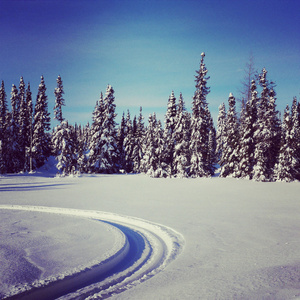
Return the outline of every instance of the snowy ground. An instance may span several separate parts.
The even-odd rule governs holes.
[[[53,178],[44,173],[30,175],[11,175],[0,178],[0,206],[19,205],[74,209],[79,212],[88,211],[111,212],[117,217],[124,216],[122,223],[130,226],[141,222],[155,227],[158,223],[178,233],[178,247],[183,247],[178,256],[153,276],[112,297],[119,299],[300,299],[300,183],[259,183],[246,180],[212,178],[208,179],[153,179],[143,175],[87,175],[77,178]],[[56,213],[0,209],[0,263],[5,262],[5,273],[1,267],[0,292],[5,293],[18,282],[54,277],[80,270],[113,255],[124,245],[124,236],[117,228],[79,214],[60,215]],[[146,232],[146,240],[152,240]],[[162,252],[170,251],[168,247]],[[129,272],[126,268],[123,273]]]

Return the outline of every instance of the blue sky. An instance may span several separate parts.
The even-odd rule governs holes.
[[[114,87],[119,121],[123,111],[130,110],[132,116],[137,113],[142,105],[145,119],[154,111],[163,119],[169,95],[173,89],[176,97],[182,92],[187,108],[191,108],[191,100],[195,90],[194,74],[199,67],[201,51],[206,53],[205,61],[210,79],[208,83],[212,90],[207,98],[212,115],[216,121],[219,104],[227,102],[230,91],[237,97],[244,75],[243,70],[252,52],[256,68],[260,71],[264,66],[268,71],[268,77],[276,83],[278,109],[283,110],[286,104],[291,104],[293,96],[299,97],[300,89],[300,1],[296,0],[238,0],[234,1],[222,0],[195,1],[191,0],[87,0],[81,1],[59,0],[0,0],[0,29],[1,35],[0,58],[0,80],[4,80],[7,94],[9,99],[12,84],[18,85],[22,75],[26,83],[30,81],[34,99],[35,99],[41,74],[45,77],[50,110],[51,114],[55,100],[53,92],[56,85],[56,78],[60,74],[63,80],[66,106],[63,111],[65,118],[71,122],[84,124],[91,121],[92,112],[101,92],[105,93],[107,83]]]

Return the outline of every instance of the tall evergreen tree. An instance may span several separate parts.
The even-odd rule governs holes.
[[[118,163],[119,169],[125,170],[125,158],[124,139],[125,139],[127,132],[125,116],[125,113],[123,112],[120,125],[118,129],[117,135],[118,153]]]
[[[0,174],[3,174],[7,172],[8,150],[9,152],[9,135],[8,128],[9,130],[8,117],[8,111],[4,81],[2,81],[0,91]]]
[[[219,112],[217,122],[216,143],[217,141],[216,153],[218,161],[219,161],[222,155],[223,148],[224,144],[224,135],[226,116],[226,110],[225,105],[223,102],[219,107]]]
[[[165,147],[164,154],[164,159],[167,166],[169,175],[172,176],[174,173],[174,169],[173,162],[174,158],[175,140],[175,131],[176,121],[177,111],[176,100],[173,90],[169,98],[167,107],[167,111],[165,117],[164,139],[165,144],[164,149]]]
[[[62,80],[60,74],[57,79],[57,86],[54,91],[55,99],[54,115],[54,119],[59,120],[57,121],[61,123],[64,119],[62,113],[62,106],[66,105],[65,104],[65,102],[63,96],[64,93]]]
[[[136,125],[134,129],[131,119],[129,109],[128,111],[126,121],[126,135],[124,139],[124,144],[125,159],[125,163],[124,168],[127,173],[129,173],[133,171],[133,163],[132,159],[134,143],[136,127]]]
[[[256,85],[254,80],[252,80],[251,87],[251,99],[246,101],[243,118],[244,122],[240,124],[240,147],[239,154],[240,158],[239,167],[239,177],[245,178],[252,179],[253,174],[253,170],[255,163],[254,156],[255,146],[254,135],[257,118],[257,90]]]
[[[275,100],[274,83],[267,80],[267,72],[264,68],[259,76],[260,84],[262,90],[260,98],[258,103],[256,129],[254,134],[255,142],[255,151],[254,155],[255,159],[255,163],[253,179],[260,181],[268,181],[272,180],[274,166],[278,156],[279,134],[279,123],[278,114],[276,110]]]
[[[51,140],[50,136],[48,132],[50,129],[50,114],[48,111],[48,101],[46,93],[46,88],[43,75],[39,86],[34,110],[33,125],[33,142],[32,140],[33,147],[32,149],[34,161],[34,165],[37,169],[42,166],[51,154],[51,146],[50,142]]]
[[[137,173],[141,172],[141,161],[143,157],[143,145],[145,133],[144,123],[143,122],[142,107],[140,107],[140,113],[137,120],[136,129],[134,137],[134,144],[132,156],[133,166],[133,172]],[[134,127],[134,122],[133,125]]]
[[[30,84],[29,82],[26,91],[26,116],[25,120],[27,129],[26,128],[27,136],[25,143],[26,154],[25,163],[25,170],[31,172],[33,169],[32,154],[32,150],[33,130],[33,111],[32,94],[30,88]]]
[[[191,123],[191,140],[190,147],[191,157],[190,176],[195,177],[210,176],[211,174],[210,166],[208,158],[209,156],[209,148],[208,144],[209,136],[209,117],[207,113],[207,103],[206,98],[210,90],[207,86],[207,81],[209,78],[207,75],[207,70],[204,61],[205,53],[201,53],[201,59],[200,68],[197,72],[196,79],[196,89],[195,93],[193,97],[192,118]]]
[[[295,166],[297,164],[295,152],[295,149],[293,149],[293,127],[292,120],[288,104],[285,110],[284,114],[282,126],[282,135],[281,144],[278,163],[276,164],[275,171],[275,176],[274,176],[277,181],[284,181],[289,182],[294,180],[297,173]]]
[[[175,130],[174,131],[175,139],[176,143],[174,151],[174,175],[181,178],[188,177],[189,172],[190,158],[189,144],[190,140],[190,114],[186,110],[184,101],[181,92],[180,94],[176,118]]]
[[[224,132],[224,142],[222,154],[220,162],[221,168],[220,177],[226,177],[228,176],[233,177],[237,177],[238,172],[239,152],[238,146],[239,144],[239,137],[237,115],[236,117],[235,99],[231,92],[228,99],[229,107],[227,115]]]

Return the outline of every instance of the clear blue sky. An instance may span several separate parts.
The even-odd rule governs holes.
[[[145,121],[151,112],[157,112],[159,117],[163,118],[170,93],[173,89],[177,98],[182,91],[187,108],[191,108],[191,100],[195,90],[194,81],[195,70],[198,70],[202,51],[206,53],[205,61],[210,79],[208,83],[212,90],[208,97],[209,107],[215,120],[220,103],[227,102],[230,91],[237,97],[243,75],[243,70],[252,52],[257,70],[267,67],[269,79],[276,82],[277,102],[278,108],[282,111],[286,104],[291,104],[293,96],[300,96],[300,0],[238,0],[234,1],[222,0],[193,1],[185,0],[71,0],[0,0],[0,29],[1,35],[0,58],[0,80],[4,80],[7,94],[9,99],[12,84],[19,85],[20,76],[23,76],[26,83],[30,80],[34,101],[41,75],[44,75],[51,113],[54,106],[54,91],[57,75],[61,75],[64,85],[66,106],[63,111],[65,117],[72,123],[76,122],[83,124],[91,120],[92,112],[101,91],[105,92],[107,84],[114,86],[119,121],[123,111],[130,109],[131,115],[138,114],[139,106],[143,107]]]

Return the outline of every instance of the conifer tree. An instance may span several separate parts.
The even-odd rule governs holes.
[[[145,133],[144,123],[143,122],[142,107],[140,107],[140,112],[136,125],[136,129],[134,137],[134,145],[132,154],[133,170],[134,173],[138,173],[141,172],[141,161],[143,157],[143,145]],[[133,122],[133,126],[134,128],[134,124]]]
[[[9,152],[8,171],[9,172],[13,173],[21,171],[20,170],[20,155],[19,132],[20,129],[19,124],[19,120],[20,104],[18,90],[17,88],[13,83],[12,87],[11,96],[11,110],[10,127],[10,131],[9,135],[10,139],[9,142],[11,151]]]
[[[238,172],[239,152],[238,146],[239,144],[238,121],[237,120],[235,104],[235,99],[231,92],[228,101],[229,107],[226,119],[224,131],[224,141],[222,154],[220,162],[221,168],[220,173],[220,177],[226,177],[228,176],[233,177],[237,177]]]
[[[176,122],[174,131],[175,139],[176,143],[174,151],[174,175],[179,178],[188,177],[189,172],[190,158],[189,144],[190,138],[190,114],[186,110],[184,101],[181,92],[180,94],[176,118]]]
[[[18,143],[20,148],[19,159],[20,170],[26,171],[26,148],[28,137],[28,119],[26,100],[26,91],[25,84],[22,76],[20,80],[19,91],[19,100],[20,104],[18,120],[19,131],[18,134]]]
[[[278,162],[275,167],[275,177],[277,181],[284,181],[289,182],[294,180],[297,170],[295,169],[296,161],[295,149],[293,149],[293,132],[292,134],[293,128],[292,119],[290,113],[289,107],[287,104],[286,110],[285,108],[282,126],[282,135],[281,144]]]
[[[266,77],[267,72],[264,68],[259,76],[260,84],[262,90],[257,109],[257,116],[256,129],[254,134],[255,142],[255,150],[254,155],[255,159],[255,163],[253,179],[260,181],[271,181],[273,176],[273,169],[278,156],[279,134],[280,134],[279,127],[279,122],[276,109],[275,100],[274,83],[268,81]]]
[[[89,144],[89,148],[90,152],[88,162],[89,167],[90,171],[99,173],[102,172],[101,164],[102,158],[102,147],[103,143],[101,139],[103,128],[105,115],[104,114],[104,106],[103,95],[101,91],[99,102],[98,100],[96,103],[95,108],[93,114],[93,121],[90,132],[91,132],[91,136]]]
[[[34,110],[33,125],[33,142],[32,140],[33,147],[32,149],[34,161],[34,167],[38,168],[42,166],[51,154],[51,146],[50,142],[51,140],[50,136],[48,132],[50,129],[50,114],[48,111],[48,101],[46,93],[46,88],[43,75],[39,86]]]
[[[300,143],[300,125],[299,121],[300,121],[298,106],[299,108],[299,103],[297,103],[297,99],[295,96],[293,99],[291,110],[291,119],[292,127],[290,139],[291,143],[290,148],[291,146],[291,150],[293,157],[292,165],[293,171],[293,177],[298,180],[300,179],[300,157],[299,153]]]
[[[169,176],[172,176],[174,173],[173,159],[174,159],[175,137],[176,115],[177,115],[176,110],[177,110],[176,105],[176,99],[174,95],[174,94],[173,90],[169,98],[167,107],[167,111],[165,117],[164,139],[165,144],[164,149],[165,147],[164,154],[164,158],[163,158],[167,166]]]
[[[244,111],[243,122],[240,126],[240,149],[239,154],[240,158],[239,167],[239,177],[245,178],[252,179],[253,174],[253,170],[255,163],[254,156],[255,146],[254,135],[257,118],[257,90],[256,85],[254,80],[252,80],[251,87],[251,99],[247,100]]]
[[[207,106],[207,113],[209,121],[209,127],[208,146],[208,160],[207,158],[208,164],[208,169],[210,173],[210,175],[213,175],[215,172],[216,168],[215,166],[217,162],[217,156],[216,149],[217,145],[216,138],[216,131],[214,127],[213,120]]]
[[[126,121],[126,135],[124,139],[124,143],[125,161],[124,168],[127,173],[129,173],[133,171],[133,163],[132,159],[133,151],[134,144],[135,134],[134,130],[136,130],[136,128],[133,128],[133,126],[130,115],[129,110],[128,111]]]
[[[125,117],[125,113],[123,112],[120,125],[118,129],[117,135],[118,153],[118,163],[119,169],[124,170],[125,168],[125,155],[124,140],[126,136],[127,132],[126,122]]]
[[[216,143],[217,142],[216,150],[216,154],[218,161],[219,161],[222,155],[222,153],[224,145],[224,135],[226,116],[226,110],[225,105],[223,102],[219,107],[219,112],[217,122]]]
[[[57,121],[61,123],[64,119],[62,113],[62,106],[66,105],[65,104],[65,102],[63,96],[64,93],[62,80],[60,74],[57,79],[57,86],[54,91],[55,99],[54,115],[54,119],[59,120]]]
[[[26,119],[25,117],[26,127],[27,137],[25,143],[26,154],[25,163],[25,170],[30,172],[33,170],[32,157],[32,150],[33,130],[33,111],[32,94],[30,88],[30,84],[29,82],[26,91]]]
[[[197,71],[196,80],[196,89],[195,93],[193,97],[192,118],[191,123],[191,140],[190,147],[191,157],[190,176],[195,177],[210,176],[211,174],[209,159],[209,148],[208,144],[209,136],[209,117],[207,113],[207,103],[206,98],[210,90],[207,86],[207,81],[209,78],[207,75],[207,70],[205,66],[204,61],[205,54],[202,52],[201,57],[200,69]]]
[[[2,81],[0,91],[0,174],[3,174],[7,172],[8,151],[9,151],[9,136],[8,128],[9,130],[8,117],[8,111],[6,98],[6,94],[5,90],[4,81]]]

